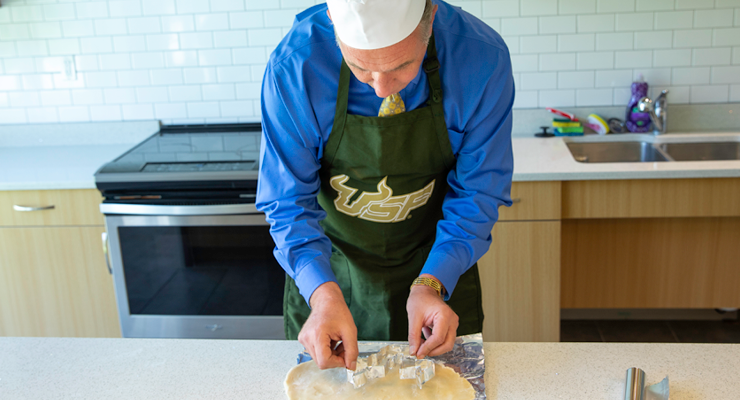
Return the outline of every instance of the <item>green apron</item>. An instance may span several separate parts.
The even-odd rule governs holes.
[[[429,82],[431,95],[426,107],[388,117],[369,117],[347,114],[349,85],[351,72],[343,60],[341,68],[334,126],[326,144],[320,172],[321,188],[317,199],[328,215],[321,225],[332,242],[331,266],[358,330],[358,340],[406,341],[408,337],[408,319],[406,307],[410,284],[421,272],[435,239],[437,222],[443,218],[442,205],[448,189],[447,176],[455,163],[444,118],[441,83],[433,36],[430,41],[424,66]],[[460,317],[458,335],[482,332],[483,318],[480,281],[476,264],[461,276],[448,304]],[[294,280],[287,277],[284,296],[284,316],[286,337],[295,341],[310,311]]]

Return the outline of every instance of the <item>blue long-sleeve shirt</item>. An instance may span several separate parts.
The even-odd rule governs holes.
[[[318,203],[320,161],[334,121],[341,57],[325,3],[310,8],[297,16],[293,26],[271,56],[264,76],[262,92],[262,120],[263,126],[257,208],[265,213],[276,245],[273,255],[294,281],[307,302],[316,288],[322,284],[336,279],[330,267],[331,243],[318,222],[327,216]],[[447,177],[450,187],[443,204],[444,219],[438,222],[435,242],[422,271],[439,279],[450,296],[460,276],[488,250],[491,239],[490,232],[498,217],[498,206],[511,205],[510,192],[513,163],[511,136],[514,87],[509,52],[500,36],[483,22],[458,8],[437,0],[433,0],[439,7],[433,25],[443,87],[445,119],[456,164]],[[377,97],[373,89],[352,76],[350,83],[348,113],[376,117],[383,99]],[[430,94],[426,75],[421,67],[416,76],[400,93],[408,111],[424,106]]]

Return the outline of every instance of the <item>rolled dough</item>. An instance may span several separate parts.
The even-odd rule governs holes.
[[[475,400],[475,392],[470,383],[450,368],[437,363],[435,367],[435,376],[420,389],[416,385],[416,380],[400,380],[398,370],[393,370],[383,378],[373,380],[356,390],[351,383],[347,382],[345,368],[339,368],[324,370],[320,370],[313,360],[292,368],[287,375],[285,383],[285,390],[290,400],[311,400],[315,399],[330,400],[365,399],[382,400],[448,400]]]

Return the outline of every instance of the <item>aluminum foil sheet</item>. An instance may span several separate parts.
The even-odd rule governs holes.
[[[407,359],[406,371],[402,369],[398,372],[410,379],[417,379],[417,384],[422,384],[433,377],[429,374],[430,366],[422,361],[431,360],[444,365],[452,369],[470,382],[476,393],[476,400],[486,400],[484,377],[485,369],[482,334],[477,334],[458,337],[453,350],[441,356],[431,357],[421,360],[418,366],[415,361],[412,366]],[[381,360],[396,362],[405,360],[408,353],[408,344],[403,342],[358,342],[359,354],[357,371],[365,372],[359,375],[353,371],[348,371],[348,380],[358,387],[386,372],[391,368],[381,370],[378,366],[382,364]],[[303,352],[298,355],[298,364],[310,361],[311,357],[307,352]],[[379,352],[388,352],[389,348],[396,356],[392,358]]]

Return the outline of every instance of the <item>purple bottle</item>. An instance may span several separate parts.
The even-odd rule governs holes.
[[[650,131],[652,124],[649,113],[640,112],[637,106],[640,99],[647,96],[648,90],[648,83],[645,82],[642,74],[640,74],[637,81],[633,82],[631,87],[632,95],[626,111],[625,124],[628,130],[635,133],[642,133]]]

